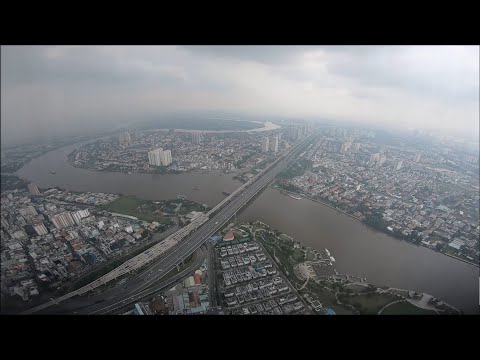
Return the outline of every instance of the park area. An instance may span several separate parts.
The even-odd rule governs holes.
[[[151,222],[155,221],[161,224],[166,224],[170,222],[170,220],[162,215],[160,211],[156,212],[156,210],[160,210],[162,206],[157,206],[153,201],[149,201],[138,198],[134,196],[123,196],[106,205],[100,206],[101,209],[111,212],[126,215],[133,216],[145,221]]]
[[[402,301],[404,302],[399,302],[385,308],[381,313],[381,315],[434,315],[437,313],[434,311],[420,308],[412,304],[407,301]]]
[[[382,293],[370,292],[372,293],[361,294],[357,294],[352,296],[346,295],[339,298],[342,303],[348,304],[353,306],[363,315],[374,315],[378,313],[378,311],[388,304],[399,299],[397,296],[390,294],[386,293]]]

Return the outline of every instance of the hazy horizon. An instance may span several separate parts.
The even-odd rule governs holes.
[[[479,121],[479,46],[2,46],[1,59],[2,145],[6,146],[35,139],[92,133],[134,124],[149,116],[182,113],[223,114],[244,117],[248,120],[303,118],[311,120],[324,119],[341,124],[375,125],[395,129],[411,128],[467,138],[478,141]]]

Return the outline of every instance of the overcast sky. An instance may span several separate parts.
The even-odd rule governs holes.
[[[143,115],[174,111],[210,110],[240,113],[257,116],[268,115],[283,117],[314,117],[380,124],[394,127],[442,130],[447,133],[460,133],[478,138],[479,124],[479,47],[445,46],[242,46],[1,46],[1,142],[10,143],[35,136],[81,132],[95,128],[107,128],[138,119]]]

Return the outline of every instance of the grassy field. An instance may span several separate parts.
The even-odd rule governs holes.
[[[355,284],[347,284],[343,287],[346,289],[352,290],[354,292],[359,292],[364,290],[368,287],[364,286]]]
[[[387,307],[381,314],[384,315],[435,315],[436,312],[420,308],[406,301],[397,303]]]
[[[398,300],[396,296],[389,294],[370,293],[368,294],[360,294],[352,296],[345,296],[340,299],[344,303],[352,305],[359,310],[361,314],[370,315],[374,315],[384,306],[391,302]]]
[[[293,259],[298,262],[302,262],[305,261],[305,254],[302,250],[298,249],[294,249],[292,256]]]
[[[27,187],[28,182],[19,178],[18,176],[14,175],[1,174],[1,191],[11,190],[18,189],[26,189]]]
[[[139,207],[143,205],[149,205],[154,203],[151,201],[143,200],[138,198],[134,196],[123,196],[106,205],[99,207],[104,210],[116,213],[133,216],[146,221],[150,222],[155,221],[160,223],[165,224],[170,222],[170,220],[162,215],[153,213],[154,207],[152,206],[147,206],[148,211],[139,211]]]
[[[275,246],[270,245],[262,240],[262,243],[270,255],[276,262],[275,257],[279,259],[280,263],[276,263],[283,272],[287,271],[289,275],[288,276],[291,282],[294,283],[298,283],[298,280],[296,280],[293,270],[293,267],[291,263],[288,258],[288,255],[279,250],[279,248]]]

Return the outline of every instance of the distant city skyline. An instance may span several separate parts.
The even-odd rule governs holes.
[[[192,113],[209,111],[219,113],[271,118],[328,119],[333,122],[380,126],[401,129],[413,128],[478,139],[479,124],[479,46],[134,46],[2,46],[1,58],[2,142],[11,144],[29,139],[84,133],[119,128],[128,123],[134,124],[147,115],[186,112]]]

